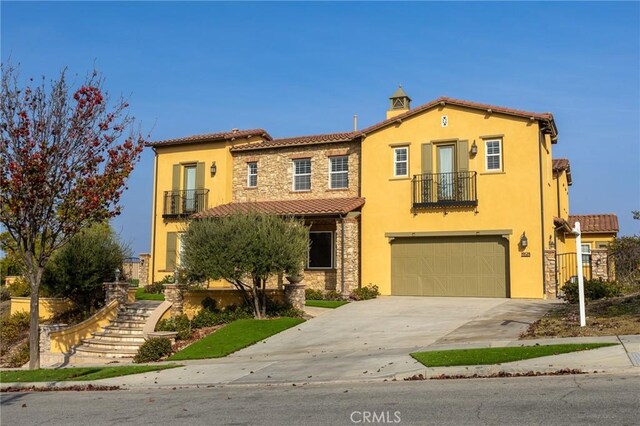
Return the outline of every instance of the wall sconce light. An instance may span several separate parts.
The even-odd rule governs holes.
[[[524,231],[522,235],[521,235],[519,243],[522,248],[526,248],[528,245],[528,240],[525,234],[525,232]]]
[[[471,144],[470,154],[473,156],[475,156],[478,152],[478,148],[476,143],[474,139],[472,146]]]
[[[211,166],[210,171],[212,177],[215,176],[215,175],[217,171],[217,167],[215,161],[213,161]]]

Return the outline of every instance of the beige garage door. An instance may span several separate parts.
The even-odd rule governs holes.
[[[421,237],[395,238],[391,243],[391,295],[440,296],[497,297],[509,297],[508,288],[508,271],[507,240],[498,236],[467,236],[463,237]]]

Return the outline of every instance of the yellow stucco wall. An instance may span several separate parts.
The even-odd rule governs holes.
[[[553,193],[551,185],[551,140],[546,136],[541,147],[538,122],[526,119],[449,106],[431,109],[391,126],[367,135],[362,144],[362,195],[366,200],[362,213],[362,286],[371,283],[378,285],[382,294],[390,294],[391,245],[384,233],[407,232],[484,231],[505,229],[511,231],[509,247],[510,296],[517,298],[543,298],[543,247],[553,233]],[[478,154],[469,158],[469,171],[477,171],[477,208],[421,209],[415,215],[412,209],[412,191],[411,176],[421,173],[421,144],[456,139],[469,141],[469,147],[475,141],[478,147]],[[485,172],[485,144],[482,136],[502,135],[503,172]],[[393,149],[390,144],[409,143],[409,178],[393,179]],[[540,187],[540,154],[542,158],[545,221],[543,234]],[[526,250],[531,257],[521,257],[518,241],[525,231],[529,244]],[[448,127],[442,127],[440,121],[442,115],[448,115]],[[432,170],[436,170],[436,156],[434,150]]]
[[[92,333],[100,331],[116,318],[117,314],[118,302],[115,300],[104,307],[91,317],[80,323],[60,331],[50,333],[51,343],[51,353],[69,353],[73,347],[81,343],[82,340],[91,337]]]
[[[232,145],[256,141],[259,137],[253,137],[233,143],[221,141],[215,142],[184,144],[156,148],[157,154],[154,167],[154,190],[152,220],[152,232],[150,268],[150,282],[156,282],[168,275],[172,275],[173,271],[166,268],[167,233],[172,232],[184,232],[186,221],[178,219],[163,219],[164,197],[165,191],[171,191],[173,182],[173,164],[185,165],[203,162],[205,167],[204,180],[204,188],[209,190],[207,202],[207,208],[226,203],[231,201],[233,167],[232,158],[229,149]],[[217,170],[215,176],[211,176],[210,167],[215,160]],[[180,188],[183,188],[182,176]]]
[[[613,233],[583,233],[581,237],[582,244],[590,244],[592,250],[593,249],[604,248],[615,238],[617,234],[612,232]],[[569,234],[566,238],[566,252],[576,252],[575,240],[575,236]]]
[[[40,320],[48,320],[59,314],[61,314],[69,310],[73,307],[73,303],[67,299],[59,298],[39,298],[39,316]],[[30,297],[11,297],[11,314],[22,312],[30,313]]]

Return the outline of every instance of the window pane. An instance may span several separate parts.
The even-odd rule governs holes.
[[[333,243],[332,232],[312,232],[309,234],[310,240],[309,263],[309,268],[331,268],[332,266]]]
[[[491,156],[487,158],[487,169],[491,170],[495,170],[500,168],[500,160],[499,156]]]
[[[294,179],[294,190],[310,190],[311,188],[311,176],[309,175],[303,175],[299,176],[295,176]]]
[[[403,176],[407,175],[407,163],[405,162],[397,162],[395,168],[395,175],[398,176]]]
[[[249,187],[253,187],[257,186],[257,176],[258,170],[257,163],[253,162],[249,163],[247,163],[248,167],[248,173],[247,186]]]
[[[304,174],[311,173],[311,163],[310,159],[305,159],[301,160],[294,160],[295,170],[295,174]]]
[[[339,172],[348,171],[348,157],[334,157],[330,159],[331,165],[331,171],[334,172]]]
[[[396,161],[406,161],[407,159],[407,149],[405,148],[399,148],[395,150],[396,157]]]
[[[342,173],[332,173],[331,178],[330,186],[332,189],[347,188],[348,188],[348,173],[344,172],[340,172]]]

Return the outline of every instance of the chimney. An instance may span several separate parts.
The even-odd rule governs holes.
[[[353,119],[353,130],[355,133],[358,129],[357,130],[358,124],[358,118],[357,114],[354,114]]]

